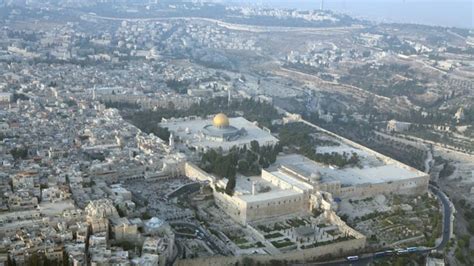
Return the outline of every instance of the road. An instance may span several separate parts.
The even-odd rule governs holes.
[[[296,264],[293,265],[298,266],[334,266],[338,265],[359,266],[363,266],[368,265],[373,262],[377,260],[377,258],[374,258],[373,253],[369,253],[365,254],[359,255],[359,260],[357,261],[350,262],[348,261],[344,258],[331,261],[318,263],[318,262],[314,263]],[[418,254],[424,256],[431,252],[432,249],[423,249],[416,251],[409,254]]]
[[[443,206],[443,235],[442,240],[435,249],[439,251],[443,251],[443,250],[447,244],[451,236],[452,229],[451,218],[453,211],[451,208],[451,203],[448,197],[441,191],[436,187],[430,184],[430,188],[432,192],[436,194],[441,201]]]
[[[174,265],[175,261],[179,258],[181,258],[183,254],[183,250],[180,244],[175,241],[175,254],[172,259],[169,260],[166,264],[167,266],[171,266]]]

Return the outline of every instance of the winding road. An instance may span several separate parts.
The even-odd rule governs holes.
[[[443,234],[442,239],[434,249],[441,251],[445,248],[448,242],[451,237],[453,229],[452,226],[452,221],[451,221],[453,213],[452,204],[446,194],[444,193],[436,187],[430,184],[430,188],[433,193],[441,200],[443,207]]]

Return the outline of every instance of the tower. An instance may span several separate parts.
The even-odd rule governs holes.
[[[170,133],[169,140],[169,147],[172,151],[174,149],[174,145],[175,145],[174,141],[174,137],[173,133]]]
[[[324,8],[324,0],[321,0],[320,10],[323,10]]]
[[[228,106],[230,106],[232,98],[230,97],[232,97],[231,93],[231,89],[229,86],[228,91]]]

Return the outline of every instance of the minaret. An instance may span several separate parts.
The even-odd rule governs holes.
[[[229,86],[228,91],[228,106],[230,106],[232,98],[231,92],[231,88]]]
[[[320,10],[322,11],[324,8],[324,0],[321,0]]]
[[[256,188],[255,181],[252,181],[252,195],[255,195],[256,193]]]
[[[169,140],[169,146],[170,150],[173,150],[175,145],[174,141],[174,137],[173,133],[170,133]]]

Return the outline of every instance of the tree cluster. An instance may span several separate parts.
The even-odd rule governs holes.
[[[18,100],[22,100],[26,101],[29,100],[29,97],[24,94],[20,93],[14,93],[12,97],[12,102],[16,102]]]
[[[181,81],[174,79],[169,79],[171,80],[167,80],[166,83],[167,87],[171,89],[180,94],[186,94],[187,92],[188,87],[190,84],[190,82],[188,81]]]
[[[15,160],[22,159],[26,159],[28,154],[28,148],[24,147],[19,147],[21,148],[14,148],[10,150],[10,154],[12,155]]]
[[[348,121],[343,121],[335,118],[332,123],[328,123],[321,119],[314,113],[304,116],[305,119],[311,122],[319,125],[325,129],[331,131],[348,139],[354,141],[363,145],[380,153],[395,159],[410,166],[422,171],[424,170],[424,162],[426,157],[426,153],[425,151],[414,146],[405,144],[386,138],[374,133],[374,124],[355,120],[350,118]]]
[[[235,187],[235,179],[237,172],[247,176],[260,174],[262,168],[267,168],[276,161],[277,154],[281,151],[281,146],[259,146],[258,141],[252,141],[250,149],[245,146],[241,148],[235,147],[231,148],[228,153],[224,154],[223,152],[212,149],[203,154],[201,158],[201,166],[205,171],[214,175],[220,178],[226,178],[229,180],[225,191],[227,194],[232,195]]]
[[[449,163],[450,162],[445,162],[443,166],[443,167],[439,173],[439,178],[444,178],[449,176],[453,174],[455,169],[455,166]]]
[[[347,165],[356,165],[359,161],[359,156],[355,153],[350,154],[346,153],[341,154],[333,152],[334,153],[316,153],[316,147],[318,144],[333,145],[337,145],[337,143],[331,142],[327,142],[317,139],[312,136],[316,131],[312,128],[302,123],[291,123],[283,126],[279,128],[279,135],[281,146],[297,147],[299,153],[315,161],[330,165],[335,165],[339,167],[343,167]]]
[[[345,152],[341,154],[335,152],[331,152],[333,153],[314,153],[313,155],[309,156],[309,158],[315,161],[329,165],[335,165],[341,168],[347,165],[356,165],[360,160],[357,153],[354,153],[350,154]]]

